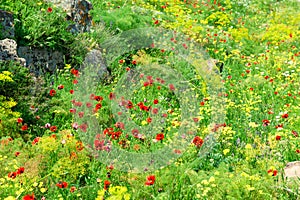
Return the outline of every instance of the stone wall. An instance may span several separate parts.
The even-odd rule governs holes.
[[[21,65],[25,66],[26,64],[26,60],[24,58],[20,58],[17,54],[17,45],[16,41],[6,38],[8,39],[0,40],[0,60],[9,61],[9,60],[13,60],[17,61],[21,63]]]
[[[0,11],[0,39],[10,38],[14,38],[15,34],[14,32],[14,28],[13,13],[1,10]]]

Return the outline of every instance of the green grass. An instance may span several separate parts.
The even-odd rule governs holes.
[[[94,9],[91,13],[96,24],[89,33],[70,35],[64,30],[65,22],[61,22],[64,13],[56,7],[52,13],[36,11],[53,5],[33,1],[25,2],[5,1],[0,8],[16,11],[16,37],[18,44],[43,46],[64,49],[72,56],[66,60],[66,67],[53,74],[39,78],[46,84],[39,86],[25,84],[31,80],[28,71],[13,63],[1,63],[0,80],[1,91],[0,106],[0,199],[30,199],[28,195],[34,194],[35,198],[58,199],[299,199],[299,181],[289,182],[284,179],[284,168],[286,163],[299,160],[300,95],[299,62],[299,26],[300,14],[298,10],[299,3],[290,0],[244,1],[205,1],[195,4],[191,1],[168,2],[164,0],[115,1],[93,1]],[[164,28],[186,34],[192,41],[182,41],[178,36],[176,45],[168,38],[163,41],[164,49],[158,48],[159,43],[154,43],[154,47],[131,50],[115,57],[109,64],[110,77],[101,82],[95,82],[87,71],[79,70],[79,76],[75,73],[87,52],[93,48],[116,44],[107,52],[120,53],[124,41],[117,38],[117,34],[141,27]],[[222,62],[223,70],[211,81],[201,67],[204,62],[192,53],[198,49],[189,45],[197,42],[206,52],[208,57],[217,60],[218,64],[212,71],[217,71]],[[223,89],[214,96],[213,90],[219,87]],[[55,18],[43,21],[50,13]],[[25,173],[13,174],[24,167]],[[220,119],[212,125],[212,117]],[[55,95],[50,95],[50,89],[55,90]],[[135,71],[143,73],[133,77]],[[66,188],[61,188],[64,182],[68,183]],[[172,51],[172,47],[178,48],[178,52]],[[21,130],[27,124],[28,130]],[[41,37],[41,29],[46,31]],[[99,97],[91,99],[91,94]],[[188,59],[197,61],[188,63]],[[221,109],[223,104],[226,112]]]

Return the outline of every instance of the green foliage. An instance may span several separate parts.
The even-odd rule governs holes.
[[[0,84],[0,92],[3,96],[3,101],[11,102],[7,108],[16,113],[21,113],[23,114],[14,115],[11,119],[8,117],[5,118],[9,121],[15,121],[15,126],[11,128],[15,131],[9,130],[11,131],[6,130],[3,134],[14,137],[18,137],[22,136],[25,140],[29,139],[28,131],[26,131],[21,134],[20,127],[16,127],[16,121],[16,117],[22,117],[24,122],[25,123],[33,127],[42,125],[43,120],[39,120],[40,116],[39,115],[43,114],[43,109],[39,110],[38,106],[43,107],[44,103],[47,99],[47,94],[46,96],[47,88],[43,85],[45,84],[44,80],[40,77],[35,77],[31,74],[30,74],[28,69],[24,67],[13,61],[7,62],[0,62],[0,72],[2,72],[2,80]],[[10,76],[3,77],[3,74],[10,74]]]
[[[152,23],[152,18],[151,13],[150,13],[143,15],[139,15],[138,13],[134,12],[132,7],[130,6],[125,5],[119,8],[117,6],[115,9],[111,10],[105,10],[105,5],[104,5],[100,7],[96,7],[93,11],[92,9],[91,13],[94,18],[93,19],[96,23],[104,22],[106,26],[111,28],[111,30],[116,31],[124,31],[132,29],[144,27]]]
[[[6,10],[13,12],[14,16],[15,26],[15,35],[18,45],[30,45],[38,47],[49,47],[53,49],[60,50],[65,49],[68,44],[72,43],[74,37],[71,33],[67,31],[68,23],[65,19],[66,13],[59,8],[55,8],[52,4],[41,2],[37,0],[28,1],[26,0],[17,1],[15,0],[8,0],[1,3],[0,8]],[[53,12],[47,12],[47,9],[51,7]]]

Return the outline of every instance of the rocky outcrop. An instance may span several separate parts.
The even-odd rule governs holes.
[[[107,65],[100,50],[94,49],[93,48],[86,56],[83,65],[81,66],[81,70],[82,70],[88,66],[89,68],[89,69],[93,70],[93,71],[99,80],[103,80],[105,78],[109,75],[109,72],[107,68]]]
[[[90,16],[89,11],[93,9],[93,7],[91,3],[89,1],[85,0],[74,0],[72,3],[71,7],[71,11],[70,20],[71,20],[76,23],[72,25],[68,28],[72,33],[83,32],[88,32],[90,29],[93,23],[91,15]]]
[[[14,31],[13,14],[10,12],[5,11],[1,10],[0,11],[0,39],[10,38],[14,38],[15,34]]]
[[[93,9],[92,3],[86,0],[46,0],[49,2],[54,4],[59,7],[60,7],[66,11],[67,15],[67,19],[74,22],[74,24],[70,25],[68,28],[69,31],[73,33],[84,32],[85,32],[89,31],[93,23],[91,15],[90,16],[89,11]]]
[[[20,58],[17,53],[17,45],[16,41],[6,38],[8,39],[0,40],[0,60],[8,61],[12,60],[20,62],[21,65],[25,66],[26,62],[27,61],[23,58]]]
[[[54,51],[46,48],[38,48],[25,46],[23,47],[19,47],[17,51],[18,51],[18,55],[26,59],[26,65],[30,70],[32,72],[38,75],[48,72],[53,73],[58,68],[63,68],[64,66],[64,58],[62,53],[58,51]]]
[[[57,68],[64,68],[64,55],[60,52],[52,50],[45,48],[41,48],[31,47],[25,46],[17,48],[17,43],[13,40],[8,39],[0,41],[0,60],[15,60],[19,61],[23,65],[29,68],[31,72],[35,73],[37,76],[46,72],[54,73]],[[68,30],[73,33],[84,32],[89,31],[93,23],[92,18],[89,13],[89,12],[93,7],[89,1],[85,0],[46,0],[49,2],[61,7],[66,11],[68,16],[67,19],[72,21],[73,24],[68,27]],[[14,31],[13,18],[13,14],[6,11],[0,10],[0,38],[14,38],[15,34]],[[102,58],[101,52],[97,50],[92,50],[86,57],[85,63],[99,68],[98,75],[101,77],[105,76],[108,72],[104,61]],[[99,65],[97,64],[102,63]]]

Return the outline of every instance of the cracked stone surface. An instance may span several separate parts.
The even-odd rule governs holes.
[[[92,18],[90,14],[89,15],[89,11],[93,9],[93,7],[92,3],[86,0],[47,0],[47,1],[52,3],[59,7],[63,8],[66,12],[68,16],[67,19],[72,21],[75,23],[68,27],[68,30],[73,33],[84,32],[88,32],[93,24]]]
[[[23,58],[20,58],[17,53],[17,42],[12,39],[7,39],[9,38],[2,40],[0,40],[0,60],[8,61],[10,60],[14,60],[20,62],[21,65],[25,66],[26,62],[27,61]]]
[[[0,11],[0,38],[4,39],[7,38],[14,38],[15,35],[14,30],[14,24],[13,13],[7,11],[1,10]]]
[[[59,69],[64,67],[64,58],[62,53],[58,51],[54,51],[46,48],[38,48],[32,47],[24,46],[18,48],[18,55],[26,59],[26,67],[28,67],[29,68],[31,72],[35,73],[36,75],[40,75],[46,72],[54,73],[56,69]]]

